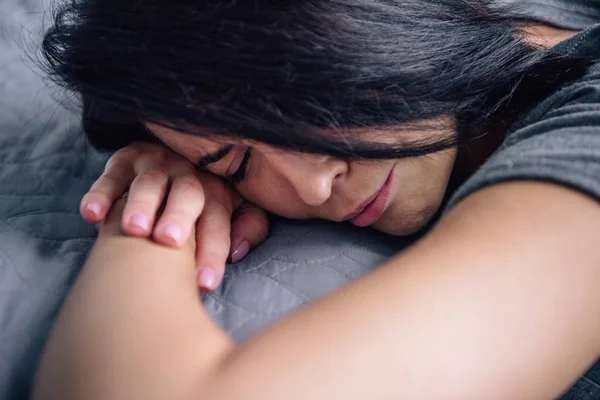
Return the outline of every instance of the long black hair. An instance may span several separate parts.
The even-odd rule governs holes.
[[[325,153],[340,157],[395,158],[421,155],[453,146],[483,134],[490,123],[507,123],[564,82],[583,75],[590,61],[567,57],[525,43],[521,29],[523,22],[483,0],[70,0],[56,9],[54,24],[45,35],[42,47],[45,67],[52,79],[82,99],[84,129],[94,146],[115,149],[136,140],[153,140],[142,124],[149,121],[195,135],[227,135],[306,152]],[[422,139],[415,128],[415,140],[409,144],[385,145],[361,140],[357,132],[402,124],[407,129],[417,121],[431,120],[444,115],[454,116],[459,126],[458,133],[433,140]],[[331,135],[323,131],[332,127],[345,135]]]

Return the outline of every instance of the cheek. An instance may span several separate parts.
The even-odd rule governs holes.
[[[283,217],[297,219],[308,218],[308,212],[295,194],[294,190],[283,180],[271,174],[262,174],[259,176],[255,176],[245,181],[236,188],[242,197],[254,204],[265,210]]]
[[[417,201],[428,202],[435,201],[443,196],[445,192],[452,172],[456,157],[456,152],[453,148],[445,151],[411,159],[400,160],[396,165],[396,171],[399,176],[400,190],[400,194]]]
[[[393,199],[383,218],[376,223],[374,227],[385,232],[397,235],[407,235],[415,232],[424,226],[435,216],[443,201],[454,164],[456,153],[455,149],[413,159],[399,160],[395,167],[396,178]]]

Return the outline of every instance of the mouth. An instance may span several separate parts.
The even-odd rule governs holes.
[[[385,182],[380,189],[376,192],[352,213],[347,216],[344,220],[348,220],[353,224],[360,227],[365,227],[370,225],[379,219],[386,209],[390,195],[393,178],[393,169],[388,176]]]

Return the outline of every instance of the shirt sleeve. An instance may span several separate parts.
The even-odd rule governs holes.
[[[445,211],[447,211],[473,192],[488,186],[506,181],[529,180],[552,182],[578,190],[600,200],[600,69],[597,65],[585,78],[564,88],[541,104],[510,133],[505,141],[495,154],[482,165],[479,170],[458,189],[451,198]]]
[[[581,30],[595,24],[600,23],[600,0],[499,0],[496,4],[507,8],[515,14],[567,29]]]

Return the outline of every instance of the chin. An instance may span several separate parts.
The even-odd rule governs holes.
[[[396,236],[408,236],[416,233],[426,226],[435,217],[440,205],[425,207],[424,209],[408,210],[402,210],[401,212],[393,213],[386,212],[382,217],[371,226],[373,228],[384,233]]]

